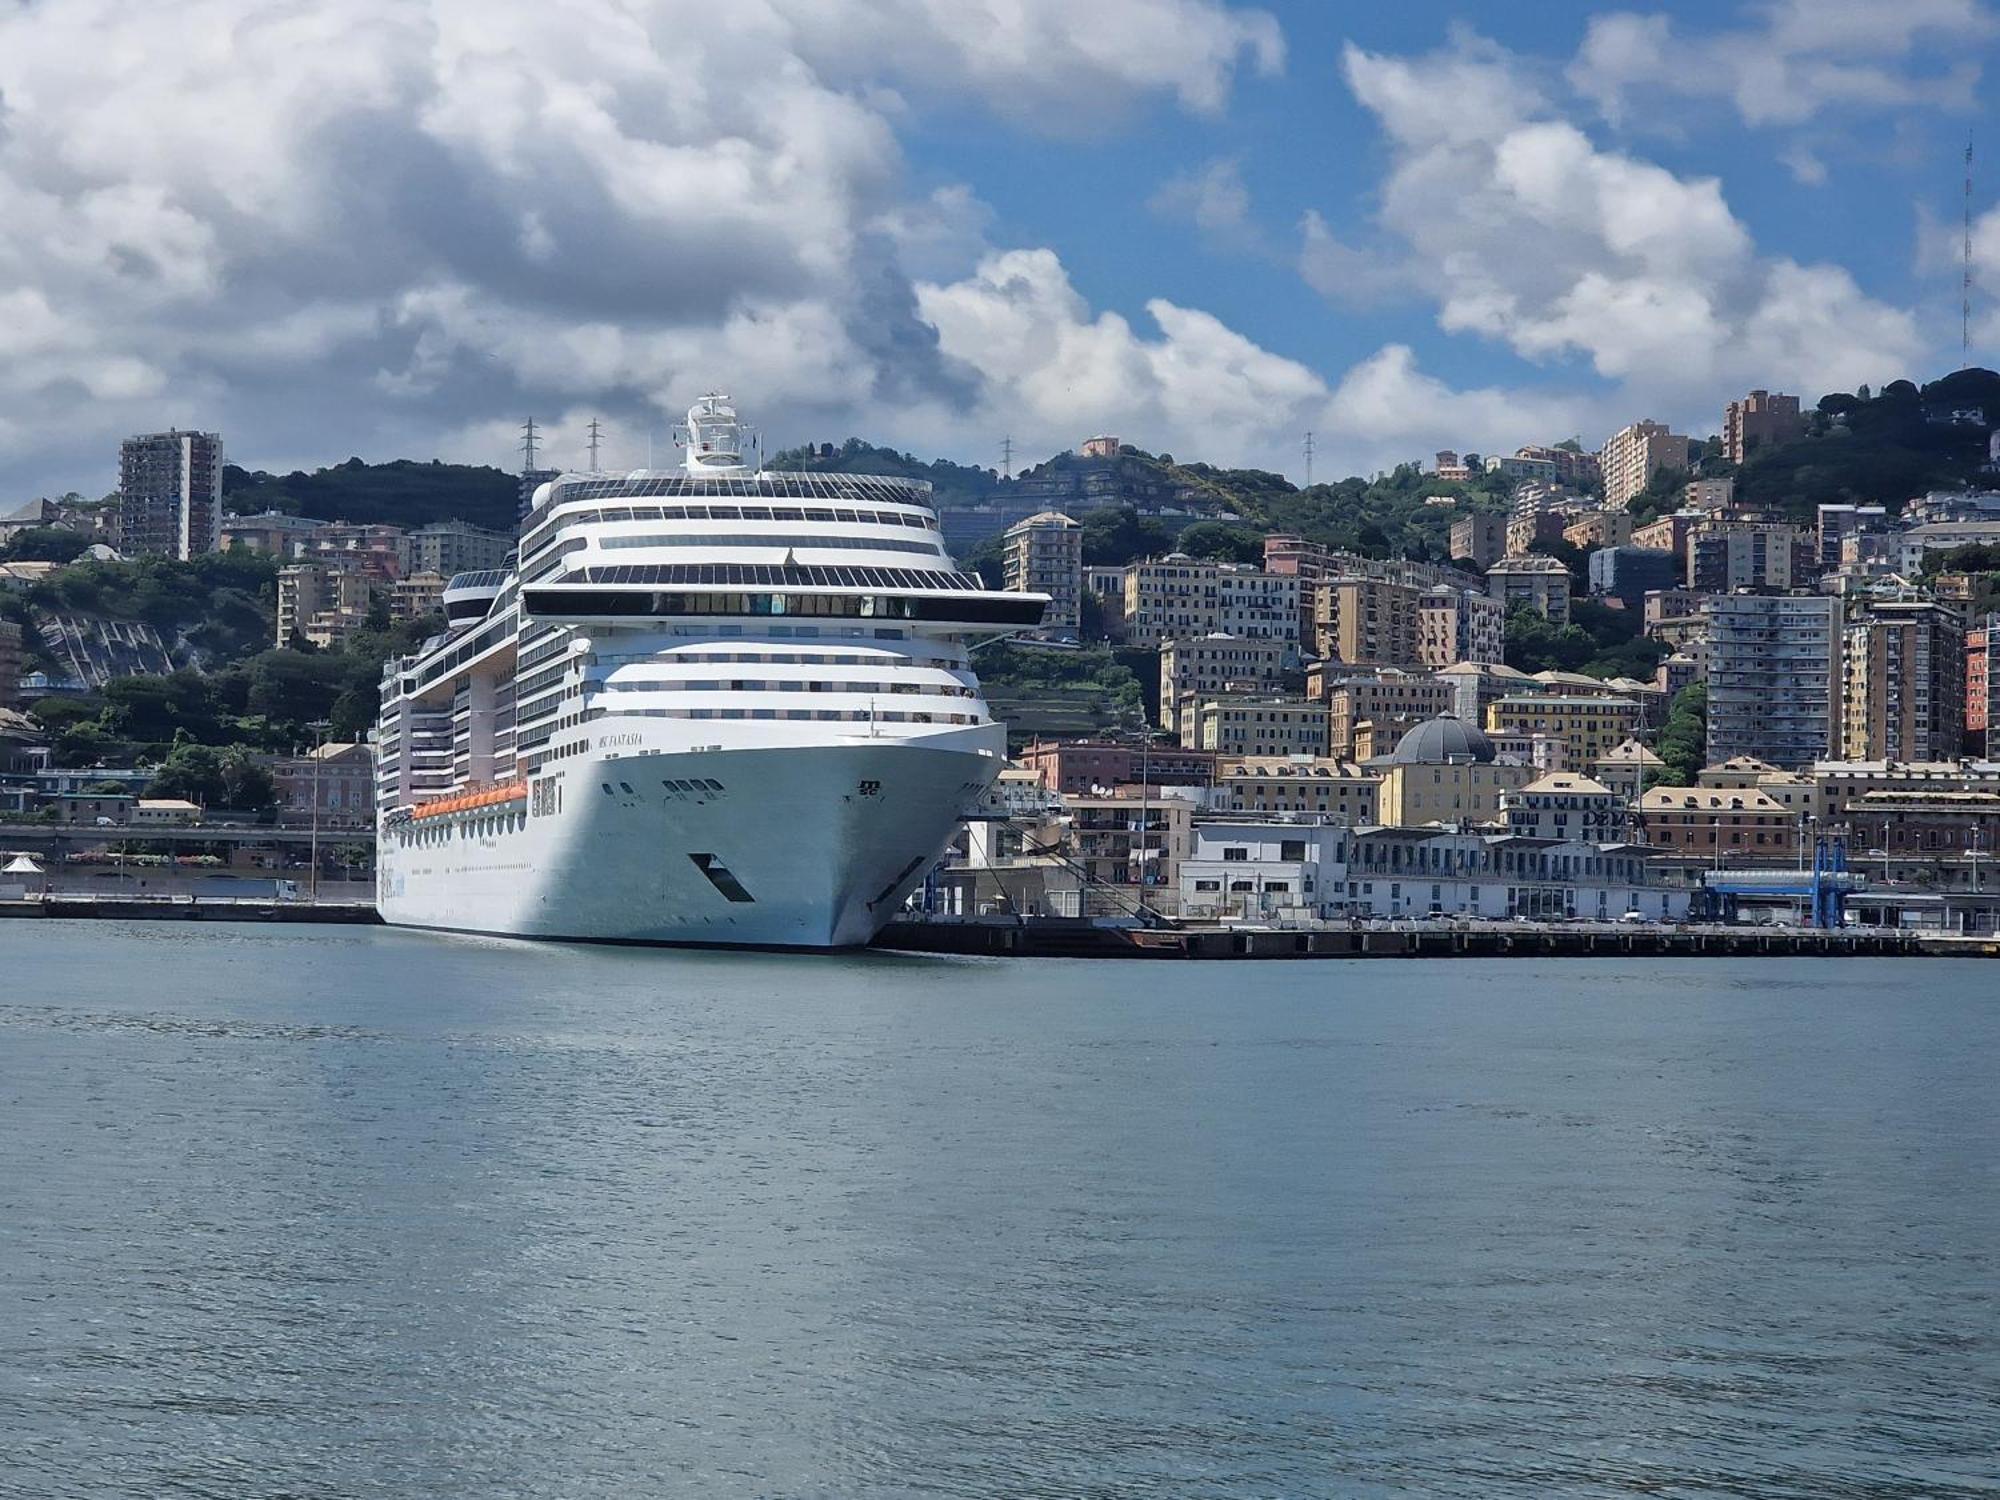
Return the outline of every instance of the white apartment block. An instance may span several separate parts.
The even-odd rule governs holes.
[[[1003,556],[1006,588],[1013,591],[1046,594],[1050,598],[1039,630],[1053,635],[1073,635],[1080,630],[1083,587],[1082,528],[1078,522],[1062,513],[1045,510],[1009,527],[1005,534]]]

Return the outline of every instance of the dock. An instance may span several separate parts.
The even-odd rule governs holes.
[[[970,919],[891,922],[874,946],[899,951],[1006,957],[1216,959],[1801,957],[1806,956],[1915,956],[1923,953],[2000,956],[2000,944],[1892,928],[1817,929],[1801,927],[1587,923],[1410,923],[1290,928],[1187,926],[1152,928],[1062,918]]]
[[[888,951],[1011,958],[1266,960],[1287,959],[1897,957],[1936,956],[2000,958],[2000,939],[1909,929],[1867,927],[1827,930],[1799,927],[1593,923],[1384,923],[1298,928],[1194,925],[1147,927],[1078,919],[1005,917],[892,921],[871,946]],[[74,894],[0,902],[0,918],[212,922],[362,926],[381,925],[371,902]]]
[[[328,925],[379,925],[380,919],[372,902],[336,901],[281,901],[270,898],[201,898],[162,896],[113,896],[93,895],[51,895],[28,900],[0,901],[0,918],[150,921],[193,921]]]

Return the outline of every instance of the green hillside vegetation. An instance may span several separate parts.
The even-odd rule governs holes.
[[[275,752],[294,751],[313,742],[315,721],[326,721],[333,740],[359,740],[373,724],[379,708],[379,678],[386,658],[413,650],[428,635],[442,629],[441,617],[391,627],[381,618],[334,651],[265,650],[209,673],[183,669],[164,677],[115,678],[96,694],[39,700],[32,712],[50,734],[58,765],[84,766],[163,762],[181,744]]]
[[[772,467],[825,472],[886,474],[930,481],[941,506],[968,505],[1044,492],[1053,478],[1089,478],[1095,491],[1138,497],[1100,505],[1061,500],[1086,527],[1085,556],[1089,564],[1113,566],[1179,547],[1197,556],[1260,559],[1263,533],[1290,532],[1363,555],[1448,561],[1449,526],[1456,517],[1475,511],[1505,513],[1512,485],[1495,474],[1466,484],[1446,483],[1408,463],[1372,480],[1354,477],[1301,490],[1280,474],[1262,470],[1222,468],[1124,446],[1115,459],[1087,458],[1067,452],[1025,469],[1015,481],[945,460],[925,461],[851,437],[827,456],[811,448],[788,449],[772,459]],[[1149,507],[1187,510],[1210,519],[1140,516],[1140,499]],[[959,560],[970,568],[998,555],[997,542]],[[1243,519],[1238,525],[1214,514],[1227,511]],[[1450,498],[1450,506],[1425,504],[1432,497]]]
[[[0,545],[0,561],[29,561],[65,564],[75,561],[91,544],[92,538],[80,532],[60,527],[31,527],[21,531],[4,545]]]
[[[1959,487],[1974,481],[1987,455],[1987,434],[2000,419],[2000,373],[1971,367],[1919,388],[1909,380],[1896,380],[1872,395],[1865,386],[1853,394],[1834,393],[1821,397],[1809,420],[1807,435],[1798,441],[1751,454],[1735,473],[1737,502],[1805,523],[1814,521],[1816,506],[1823,503],[1884,503],[1894,511],[1905,501],[1930,489]],[[1943,405],[1983,408],[1985,426],[1928,421],[1924,408]],[[1705,465],[1704,474],[1724,475],[1732,472],[1727,464]]]
[[[1642,636],[1643,618],[1639,611],[1614,608],[1595,600],[1579,598],[1571,601],[1571,622],[1559,628],[1534,610],[1519,607],[1510,614],[1505,625],[1505,664],[1525,672],[1560,670],[1604,678],[1625,677],[1649,680],[1669,651],[1661,642]]]
[[[963,465],[944,459],[923,462],[908,454],[849,437],[829,455],[821,453],[817,445],[781,450],[770,459],[767,466],[775,470],[891,476],[931,482],[937,503],[948,505],[973,505],[992,496],[1004,483],[996,471]]]
[[[310,473],[297,471],[281,476],[227,465],[224,477],[225,509],[240,514],[274,511],[348,523],[390,524],[408,528],[454,519],[492,530],[512,533],[518,521],[518,477],[489,467],[403,460],[372,464],[352,457],[344,463]]]
[[[155,557],[129,562],[81,561],[57,571],[28,590],[23,605],[36,609],[94,615],[152,625],[176,656],[207,667],[236,661],[269,645],[275,626],[277,564],[260,554],[237,550],[207,555],[187,562]]]
[[[1694,682],[1675,696],[1654,749],[1665,765],[1648,776],[1648,785],[1690,786],[1694,784],[1697,773],[1706,762],[1706,735],[1707,689],[1705,684]]]

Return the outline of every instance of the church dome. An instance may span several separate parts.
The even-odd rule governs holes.
[[[1450,715],[1443,715],[1412,727],[1401,737],[1389,758],[1393,764],[1441,764],[1453,761],[1493,762],[1497,755],[1490,740],[1478,727]]]

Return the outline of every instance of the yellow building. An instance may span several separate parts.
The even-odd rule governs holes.
[[[1503,817],[1502,795],[1527,785],[1538,774],[1531,767],[1497,761],[1492,743],[1478,727],[1445,715],[1410,729],[1386,759],[1375,764],[1383,779],[1378,805],[1380,821],[1386,826],[1409,827],[1438,823],[1451,824],[1491,823]]]
[[[1273,698],[1224,698],[1202,701],[1194,713],[1195,738],[1191,748],[1215,751],[1219,756],[1325,755],[1327,742],[1327,704],[1308,700]]]
[[[1421,663],[1421,608],[1425,593],[1417,587],[1371,577],[1349,576],[1322,580],[1317,593],[1316,641],[1318,654],[1347,663],[1414,665]]]
[[[1214,786],[1214,810],[1235,813],[1307,813],[1343,817],[1356,824],[1378,823],[1381,780],[1353,762],[1321,757],[1289,756],[1258,756],[1219,759]]]
[[[1488,706],[1486,727],[1489,732],[1511,735],[1541,733],[1557,736],[1565,746],[1565,766],[1588,767],[1637,733],[1641,725],[1641,705],[1624,697],[1572,697],[1537,694],[1501,698]]]

